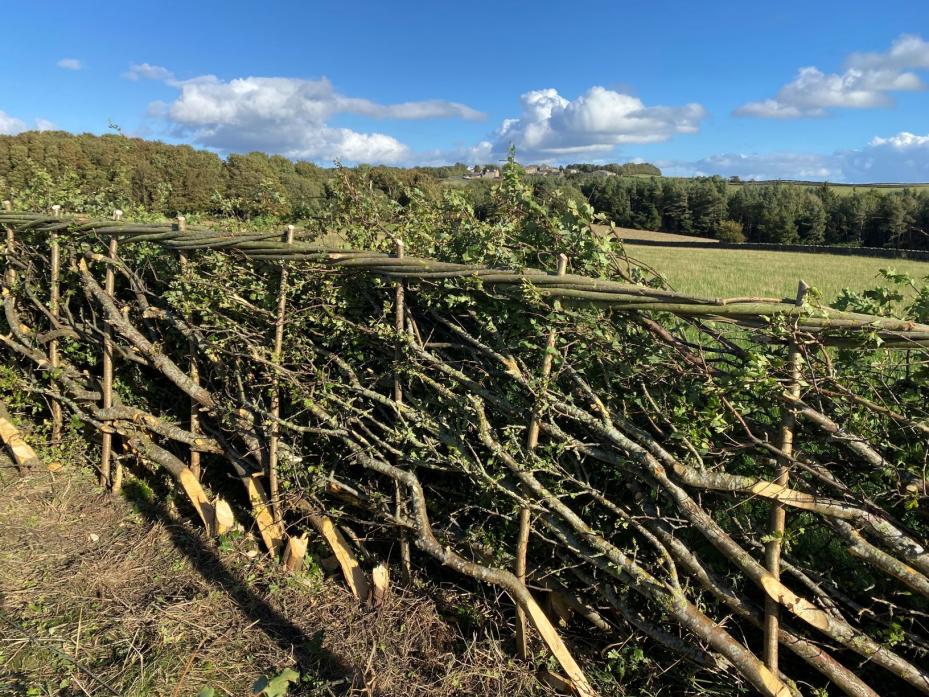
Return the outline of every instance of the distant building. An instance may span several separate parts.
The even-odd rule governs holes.
[[[526,174],[547,176],[550,175],[560,175],[560,170],[549,165],[545,164],[540,164],[538,165],[527,165],[524,167]]]
[[[465,179],[496,179],[500,177],[501,173],[499,169],[493,166],[481,165],[474,165],[471,171],[472,173],[464,176]]]

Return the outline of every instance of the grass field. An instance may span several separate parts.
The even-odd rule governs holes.
[[[855,192],[863,193],[872,190],[878,193],[886,193],[902,191],[906,189],[912,189],[920,191],[929,190],[929,183],[898,184],[884,183],[847,184],[828,182],[829,188],[837,195],[842,196],[849,195]],[[741,182],[727,182],[727,190],[731,193],[744,186],[769,186],[779,183],[786,185],[814,188],[821,186],[821,182],[807,181],[745,180]],[[691,177],[657,177],[653,175],[643,174],[639,175],[625,175],[643,178],[676,179],[687,182]]]
[[[906,185],[878,184],[859,184],[855,185],[828,183],[829,187],[837,196],[846,196],[855,193],[865,193],[869,191],[874,191],[880,194],[902,191],[906,189],[923,190],[929,190],[929,184],[921,183]],[[735,191],[742,186],[771,186],[774,182],[767,181],[759,182],[746,181],[742,183],[727,183],[727,189],[731,192]],[[791,185],[813,188],[821,185],[815,182],[798,182]]]
[[[717,297],[752,296],[793,297],[800,279],[819,290],[824,301],[831,301],[846,287],[856,290],[862,290],[882,283],[877,271],[883,268],[890,268],[921,278],[929,276],[929,262],[907,260],[750,250],[670,248],[630,244],[625,245],[629,256],[646,263],[661,273],[676,290],[697,295]]]
[[[633,242],[636,240],[678,242],[716,243],[718,241],[714,239],[670,233],[617,227],[615,230],[617,235],[625,241]],[[601,233],[607,231],[609,227],[602,225],[593,226]]]

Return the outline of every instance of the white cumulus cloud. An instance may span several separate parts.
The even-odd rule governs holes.
[[[127,72],[123,74],[123,78],[133,81],[137,81],[145,79],[160,81],[171,81],[175,78],[173,72],[161,66],[144,63],[139,64],[132,64]]]
[[[689,162],[671,161],[658,163],[665,175],[680,176],[718,175],[725,176],[738,176],[744,179],[791,179],[856,183],[929,183],[929,135],[919,135],[908,132],[901,132],[887,137],[874,137],[866,146],[825,154],[784,152],[764,154],[720,154]]]
[[[718,175],[727,177],[736,176],[746,180],[792,179],[818,181],[844,181],[845,177],[831,156],[822,155],[785,152],[767,154],[747,153],[729,153],[715,154],[693,162],[675,161],[665,161],[657,163],[665,176],[707,176]]]
[[[0,111],[0,135],[14,135],[27,129],[25,122],[19,119],[9,115],[3,111]]]
[[[42,118],[37,118],[32,129],[23,120],[10,115],[0,109],[0,135],[14,135],[29,130],[36,130],[40,131],[53,129],[55,126],[52,122]]]
[[[870,142],[871,147],[888,146],[900,150],[906,150],[920,148],[929,148],[929,135],[923,136],[904,131],[890,137],[885,138],[877,136]]]
[[[815,67],[802,67],[792,81],[782,87],[774,98],[748,102],[734,111],[735,115],[765,118],[791,118],[824,116],[830,109],[843,108],[866,109],[893,105],[892,93],[922,90],[926,85],[913,70],[929,68],[929,44],[914,36],[903,36],[894,42],[886,53],[852,54],[846,62],[847,68],[843,73],[825,73]]]
[[[556,159],[569,155],[611,151],[618,144],[663,142],[677,134],[696,132],[706,113],[700,104],[689,104],[679,107],[647,106],[638,98],[595,85],[574,100],[567,100],[553,88],[531,91],[521,95],[522,113],[519,118],[505,120],[493,137],[493,151],[501,155],[512,144],[522,159]]]
[[[854,53],[846,60],[849,68],[868,69],[900,70],[911,69],[929,69],[929,42],[924,41],[921,37],[914,35],[903,35],[892,43],[890,49],[884,53]]]
[[[60,68],[67,70],[76,71],[80,70],[84,67],[82,63],[78,58],[62,58],[55,64]]]
[[[278,77],[248,77],[225,80],[209,75],[187,80],[176,80],[171,72],[159,66],[140,64],[130,70],[133,79],[146,78],[160,80],[180,91],[172,103],[152,103],[149,114],[165,119],[175,133],[201,145],[229,152],[256,150],[282,154],[290,158],[329,161],[398,163],[411,161],[414,156],[410,148],[392,136],[377,132],[365,133],[334,125],[330,122],[343,113],[371,118],[408,120],[438,118],[483,119],[482,113],[464,104],[442,100],[413,101],[394,104],[383,104],[367,99],[343,95],[325,78],[316,80]]]

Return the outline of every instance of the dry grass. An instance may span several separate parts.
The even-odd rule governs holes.
[[[300,672],[303,679],[290,695],[353,695],[412,696],[538,694],[542,691],[529,667],[507,659],[504,649],[483,624],[464,631],[448,618],[465,607],[472,617],[483,612],[463,596],[434,587],[415,593],[395,590],[384,605],[374,611],[360,606],[337,580],[325,580],[317,565],[298,577],[286,577],[261,554],[257,554],[254,539],[243,536],[213,544],[177,516],[169,501],[134,505],[101,493],[88,470],[65,469],[55,473],[39,472],[22,477],[0,468],[0,695],[108,695],[190,697],[209,685],[217,695],[248,695],[255,679],[291,667]]]

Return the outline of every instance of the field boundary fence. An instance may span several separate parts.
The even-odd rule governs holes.
[[[223,535],[243,518],[288,571],[299,572],[307,551],[307,525],[330,546],[358,602],[374,603],[385,590],[385,569],[352,533],[350,509],[395,538],[405,576],[414,573],[414,556],[505,592],[558,664],[550,676],[582,696],[598,694],[563,630],[568,616],[585,618],[608,643],[622,624],[696,666],[743,681],[765,695],[798,695],[777,649],[790,651],[790,665],[817,672],[851,695],[877,694],[854,671],[859,658],[928,694],[929,675],[909,649],[879,642],[846,609],[827,606],[824,592],[798,582],[785,558],[789,516],[812,516],[859,560],[921,598],[929,598],[929,557],[924,541],[885,509],[862,498],[833,471],[807,459],[807,441],[878,468],[889,462],[872,440],[854,432],[824,395],[830,351],[884,352],[917,357],[929,347],[929,325],[811,305],[801,289],[796,298],[711,298],[572,273],[566,256],[555,270],[507,269],[415,257],[398,240],[392,252],[328,248],[298,230],[234,233],[175,222],[146,224],[49,213],[7,210],[0,217],[6,236],[3,300],[6,325],[0,349],[49,424],[50,443],[61,443],[71,418],[98,434],[100,486],[118,493],[133,461],[170,476],[209,536]],[[646,388],[636,398],[645,417],[633,424],[619,390],[610,394],[612,356],[624,354],[623,340],[655,346],[665,380],[713,386],[707,395],[771,473],[738,473],[704,463],[714,448],[693,445]],[[771,510],[770,520],[758,534],[728,530],[699,499],[705,494]],[[478,501],[496,530],[519,530],[503,561],[458,527]],[[926,437],[929,426],[868,396],[845,395],[851,404],[891,427]],[[39,459],[4,407],[2,434],[17,467],[36,467]],[[663,246],[865,254],[863,249],[761,245],[668,243]],[[769,362],[749,387],[725,377],[734,365],[750,365],[756,352]],[[735,396],[764,404],[773,422],[764,436]],[[653,569],[617,541],[627,536],[657,555]],[[585,342],[606,342],[600,357],[570,359]],[[900,480],[901,491],[924,497],[925,479]],[[676,330],[677,322],[708,338],[704,347]],[[745,581],[737,590],[713,568],[725,567]],[[706,560],[687,545],[698,536],[712,549]],[[743,629],[756,633],[763,650],[742,641]],[[241,484],[240,494],[221,488],[230,477]],[[520,655],[532,651],[520,629]],[[929,252],[907,253],[907,258],[929,259]],[[725,613],[740,629],[719,624]]]

